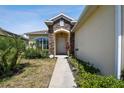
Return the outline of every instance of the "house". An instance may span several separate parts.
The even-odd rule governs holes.
[[[0,28],[0,35],[3,36],[18,36],[18,35],[8,31],[2,28]]]
[[[38,31],[26,33],[24,34],[27,35],[29,38],[29,47],[33,46],[34,48],[35,46],[32,45],[37,42],[39,45],[38,46],[43,50],[44,49],[48,49],[48,30],[41,30],[43,31]]]
[[[86,6],[77,23],[74,27],[72,31],[73,32],[75,33],[75,55],[77,58],[91,62],[93,64],[101,70],[102,74],[107,75],[114,75],[119,79],[120,79],[121,71],[124,67],[124,34],[123,36],[124,30],[124,25],[123,27],[124,21],[124,6],[114,6],[110,5],[112,6]]]
[[[0,28],[0,36],[8,37],[7,36],[9,37],[13,37],[18,38],[18,37],[27,42],[28,42],[28,39],[20,35],[13,33],[2,28]]]
[[[67,52],[66,45],[69,44],[70,46],[70,53],[75,55],[79,59],[87,61],[94,65],[100,69],[103,75],[114,75],[119,79],[120,79],[121,71],[124,67],[124,34],[123,36],[124,30],[124,25],[123,27],[124,21],[124,6],[100,6],[94,5],[96,6],[86,6],[80,17],[77,21],[62,13],[46,21],[45,22],[48,28],[49,29],[45,32],[47,33],[43,32],[40,31],[40,37],[44,37],[45,36],[48,40],[47,44],[48,44],[49,51],[50,55],[67,54]],[[27,35],[31,38],[32,41],[32,34],[34,37],[34,32],[30,34]],[[33,37],[33,39],[37,39],[35,38]],[[42,32],[43,34],[43,36],[42,36]]]
[[[40,42],[40,45],[42,49],[46,49],[49,48],[49,53],[50,55],[54,55],[67,54],[67,50],[66,48],[67,44],[70,45],[71,45],[70,50],[71,53],[75,52],[74,51],[74,41],[73,43],[74,39],[74,33],[72,32],[71,31],[74,26],[75,25],[77,21],[70,17],[62,13],[58,14],[60,15],[55,16],[52,18],[46,21],[45,22],[46,26],[47,24],[48,30],[39,31],[33,32],[25,33],[29,38],[30,42],[28,43],[32,44],[34,41],[39,42]]]

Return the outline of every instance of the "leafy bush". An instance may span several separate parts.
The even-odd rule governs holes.
[[[25,47],[24,41],[18,38],[12,37],[4,37],[0,36],[0,75],[1,75],[9,73],[15,69],[17,65],[18,59],[21,55],[22,52],[24,51]]]
[[[76,59],[75,58],[71,58],[70,62],[73,67],[78,68],[78,64],[79,65]]]
[[[41,57],[44,58],[48,58],[49,57],[49,53],[48,49],[45,49],[41,51]]]
[[[49,54],[47,53],[49,53],[47,49],[43,50],[41,50],[37,48],[36,49],[34,48],[29,48],[25,50],[25,58],[31,59],[40,58],[48,58],[49,56]]]
[[[121,72],[121,79],[124,80],[124,68]]]
[[[77,68],[77,72],[75,76],[75,80],[77,84],[77,87],[90,88],[123,88],[124,86],[124,81],[115,79],[115,77],[111,76],[103,76],[99,74],[100,72],[100,70],[99,70],[92,65],[89,64],[89,63],[79,60],[75,58],[71,58],[70,62],[72,66],[75,66],[73,67]]]
[[[96,74],[100,73],[100,70],[97,68],[96,68],[88,62],[83,61],[75,58],[71,58],[70,61],[71,65],[79,70],[79,72],[82,72],[80,73],[84,72],[88,72],[93,74],[96,73]]]
[[[123,88],[124,86],[124,82],[120,80],[115,79],[113,76],[104,76],[88,73],[83,73],[78,75],[77,74],[76,80],[75,80],[77,84],[78,87],[89,88]]]
[[[88,63],[90,62],[87,62],[77,59],[80,65],[78,66],[82,67],[82,65],[85,71],[93,74],[96,73],[100,73],[100,70],[97,68],[93,66],[95,65]]]
[[[18,49],[19,52],[21,52],[25,50],[25,43],[22,39],[15,37],[8,37],[0,36],[0,50],[5,51],[8,47],[12,47]]]
[[[30,59],[41,58],[40,50],[39,52],[37,49],[31,48],[29,48],[25,50],[25,58],[26,58]]]

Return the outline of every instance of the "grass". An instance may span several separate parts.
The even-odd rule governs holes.
[[[6,87],[11,88],[44,88],[48,87],[50,81],[54,68],[56,61],[55,59],[35,59],[29,60],[23,59],[21,63],[22,64],[26,64],[26,65],[20,73],[17,73],[10,77],[5,77],[7,78],[0,79],[0,87],[3,88],[8,88]]]

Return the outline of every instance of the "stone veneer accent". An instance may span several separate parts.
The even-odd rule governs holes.
[[[50,33],[48,34],[49,44],[49,53],[50,55],[54,55],[54,33]]]
[[[47,24],[48,28],[48,32],[49,46],[49,53],[50,55],[54,55],[55,53],[53,52],[57,51],[55,49],[55,44],[54,46],[55,40],[54,31],[56,31],[58,29],[63,28],[69,31],[70,31],[70,37],[69,35],[70,39],[70,53],[73,54],[74,52],[74,33],[71,32],[72,27],[73,29],[74,24],[73,24],[69,21],[65,19],[62,17],[60,17],[60,18],[54,21],[53,20],[53,24],[49,23],[51,24]],[[64,22],[64,26],[60,26],[60,20],[63,20]]]
[[[59,20],[60,21],[59,19],[58,22],[57,20],[53,26],[53,29],[54,31],[61,28],[65,29],[70,31],[71,30],[71,26],[70,23],[65,20],[64,22],[64,26],[60,26]]]

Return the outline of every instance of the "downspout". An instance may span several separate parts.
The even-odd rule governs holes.
[[[115,8],[115,70],[116,78],[119,79],[120,79],[121,75],[121,50],[122,52],[121,48],[121,44],[122,40],[121,33],[122,30],[121,27],[122,29],[121,24],[122,26],[121,17],[121,5],[116,5]]]

